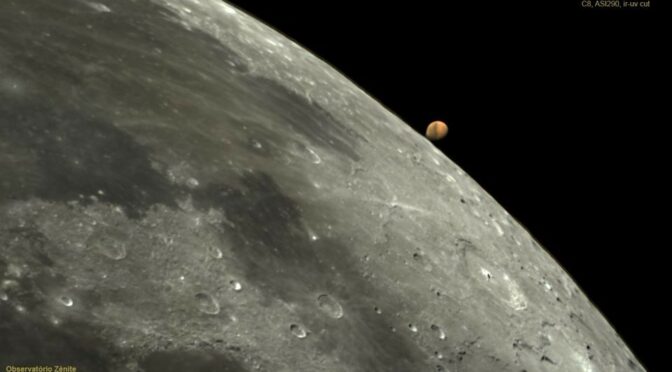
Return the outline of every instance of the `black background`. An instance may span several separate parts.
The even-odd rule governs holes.
[[[231,2],[293,39],[335,67],[422,134],[431,120],[444,120],[450,127],[449,135],[437,145],[490,193],[549,250],[602,312],[649,371],[668,371],[666,330],[669,316],[665,252],[670,246],[666,238],[670,220],[666,188],[661,183],[667,177],[665,121],[653,113],[670,87],[662,83],[662,59],[670,46],[661,33],[661,10],[654,1],[651,9],[587,9],[572,0],[559,4],[539,4],[549,2],[417,1],[408,2],[318,1],[236,1]]]

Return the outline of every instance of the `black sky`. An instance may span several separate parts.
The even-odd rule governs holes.
[[[390,1],[362,6],[363,1],[252,1],[234,0],[235,4],[283,33],[327,61],[421,133],[430,121],[441,118],[451,126],[449,135],[440,145],[443,151],[487,190],[551,252],[613,325],[649,371],[665,370],[661,324],[670,315],[664,304],[668,293],[666,271],[668,192],[661,181],[667,177],[665,121],[653,113],[669,87],[662,85],[662,62],[670,43],[663,40],[660,9],[654,1],[651,9],[583,9],[580,1],[566,0],[563,5],[544,2],[426,1],[400,2]]]

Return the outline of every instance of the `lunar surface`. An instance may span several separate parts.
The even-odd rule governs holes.
[[[71,366],[79,371],[114,372],[203,371],[388,371],[579,371],[642,371],[640,364],[607,321],[548,253],[491,196],[432,144],[323,61],[234,7],[213,0],[2,0],[0,10],[0,366]]]

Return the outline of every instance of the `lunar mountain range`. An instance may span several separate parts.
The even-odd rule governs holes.
[[[360,372],[481,371],[644,371],[627,346],[562,268],[489,194],[431,143],[330,66],[280,34],[226,3],[212,0],[4,0],[0,2],[0,366],[71,366],[80,371],[113,372],[204,371]]]

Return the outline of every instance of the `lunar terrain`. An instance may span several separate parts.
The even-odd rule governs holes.
[[[520,224],[468,175],[423,137],[330,66],[285,37],[226,3],[212,0],[2,0],[0,10],[0,366],[74,366],[79,371],[114,372],[203,371],[338,372],[503,371],[643,371],[642,367],[614,330],[561,267]]]

